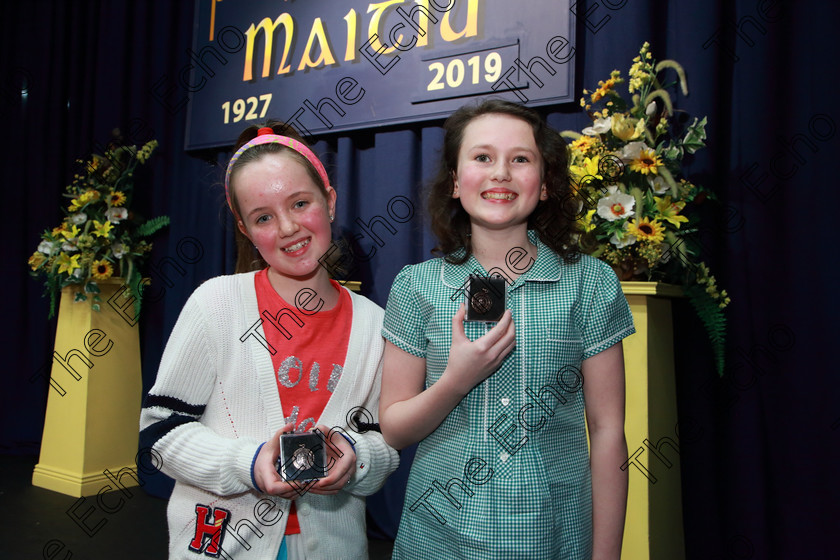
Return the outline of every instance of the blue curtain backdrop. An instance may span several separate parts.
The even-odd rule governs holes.
[[[703,235],[705,256],[730,294],[728,368],[722,380],[717,378],[701,326],[686,303],[677,303],[674,315],[681,435],[679,442],[688,558],[828,558],[837,556],[840,491],[836,475],[840,451],[840,384],[831,344],[839,311],[836,293],[836,178],[838,109],[834,39],[840,8],[835,2],[605,0],[580,2],[576,51],[577,91],[594,86],[615,67],[625,72],[643,40],[651,41],[655,57],[678,59],[687,70],[691,95],[677,97],[675,105],[689,117],[708,115],[708,145],[687,166],[690,178],[714,190],[720,203],[708,205]],[[136,200],[145,215],[170,215],[173,225],[155,241],[151,276],[160,299],[147,305],[140,328],[145,389],[152,385],[164,344],[185,300],[204,279],[232,271],[231,221],[224,210],[220,167],[228,153],[187,154],[183,149],[186,111],[167,108],[150,94],[153,85],[189,64],[194,2],[56,1],[3,2],[0,12],[2,153],[5,163],[2,316],[4,320],[0,450],[5,454],[38,454],[48,387],[36,371],[50,360],[55,329],[38,283],[27,276],[26,260],[38,243],[40,232],[59,223],[59,196],[74,171],[73,161],[105,142],[115,126],[134,143],[157,137],[161,145],[141,183],[150,185]],[[403,265],[426,259],[433,244],[422,216],[418,187],[432,172],[442,137],[439,121],[321,137],[314,147],[323,156],[340,194],[336,234],[364,232],[358,222],[385,217],[396,233],[379,224],[373,227],[384,243],[359,274],[365,294],[384,306],[392,279]],[[392,537],[398,525],[406,467],[369,504],[375,532]],[[579,129],[588,121],[575,104],[549,108],[549,122],[558,129]],[[398,194],[412,201],[417,212],[402,224],[388,217],[388,201]],[[169,484],[163,477],[146,481],[146,490],[165,495]]]

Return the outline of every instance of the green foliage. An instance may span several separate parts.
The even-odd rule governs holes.
[[[684,292],[704,325],[711,344],[716,367],[719,376],[723,375],[724,370],[726,327],[726,319],[724,311],[720,306],[718,300],[714,298],[698,283],[684,288]]]
[[[136,233],[138,236],[147,237],[153,234],[164,227],[168,226],[170,222],[170,218],[167,216],[159,216],[159,217],[151,219],[147,221],[139,227],[137,228]]]
[[[683,149],[690,154],[694,153],[705,146],[704,140],[706,139],[705,126],[707,123],[707,119],[705,116],[700,120],[695,118],[694,122],[690,125],[682,142]]]
[[[151,140],[138,150],[135,146],[109,144],[103,155],[93,153],[87,160],[77,160],[79,169],[65,189],[62,205],[63,219],[60,226],[43,231],[37,250],[27,259],[33,277],[45,278],[45,287],[50,299],[49,318],[56,314],[61,290],[70,286],[75,287],[74,300],[78,302],[91,301],[92,308],[97,311],[100,307],[98,282],[123,275],[132,289],[138,314],[141,299],[140,282],[142,278],[140,270],[152,249],[152,244],[145,239],[170,223],[166,215],[142,222],[129,208],[135,193],[135,168],[147,161],[157,146],[157,141]]]
[[[713,348],[717,371],[723,373],[726,329],[724,309],[730,302],[726,291],[718,287],[715,278],[704,264],[696,265],[702,255],[691,238],[696,237],[700,218],[699,205],[708,200],[715,200],[714,193],[692,182],[686,175],[683,160],[687,154],[694,154],[705,146],[707,117],[695,118],[687,126],[675,120],[677,91],[688,94],[686,75],[681,65],[673,60],[655,61],[648,42],[644,42],[627,73],[627,93],[632,102],[625,102],[621,88],[625,81],[619,70],[613,70],[608,79],[599,81],[597,90],[584,90],[580,103],[592,120],[592,125],[579,132],[567,131],[564,136],[575,139],[569,145],[570,175],[579,192],[583,206],[580,214],[581,246],[585,252],[609,263],[622,281],[636,280],[659,281],[681,285],[707,330]],[[660,82],[660,73],[677,75],[677,82]],[[607,180],[605,168],[616,168]],[[671,93],[665,90],[676,85],[680,88]]]

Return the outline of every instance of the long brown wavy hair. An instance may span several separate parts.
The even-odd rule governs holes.
[[[235,210],[233,219],[238,221],[241,211],[236,195],[235,180],[238,171],[248,164],[260,159],[266,154],[285,153],[303,165],[312,180],[326,200],[327,196],[326,186],[314,166],[301,154],[289,147],[275,143],[268,143],[251,147],[241,154],[238,159],[234,162],[229,179],[229,192],[232,206]],[[236,223],[235,232],[235,238],[237,254],[235,269],[236,273],[263,269],[268,265],[249,239],[242,233]],[[233,149],[234,154],[245,144],[256,137],[259,129],[263,127],[271,127],[276,134],[295,139],[308,146],[308,145],[293,127],[281,121],[270,120],[264,125],[252,125],[245,129],[239,136]]]
[[[539,113],[522,105],[498,99],[489,99],[477,105],[467,105],[460,108],[447,119],[444,125],[445,134],[442,155],[436,175],[428,186],[427,210],[430,216],[432,230],[438,240],[438,245],[433,249],[433,253],[442,254],[446,260],[455,264],[461,264],[468,259],[472,251],[470,234],[471,230],[470,219],[459,199],[452,198],[454,186],[453,178],[457,170],[458,158],[466,126],[476,118],[488,114],[503,114],[518,118],[530,124],[543,162],[543,177],[547,191],[547,200],[540,201],[528,220],[528,229],[535,229],[540,240],[569,263],[580,257],[577,241],[578,226],[576,220],[579,205],[570,188],[569,179],[567,145],[558,132],[550,128]],[[452,254],[462,248],[466,251],[462,254]]]

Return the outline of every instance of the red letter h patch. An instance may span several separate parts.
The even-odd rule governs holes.
[[[195,510],[197,515],[195,535],[189,546],[189,550],[201,554],[203,551],[205,555],[217,558],[220,554],[223,537],[226,526],[229,521],[230,512],[222,508],[217,508],[213,509],[208,506],[197,504]],[[206,546],[206,550],[202,550],[208,537],[210,542]]]

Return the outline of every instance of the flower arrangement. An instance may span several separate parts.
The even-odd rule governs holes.
[[[133,296],[135,300],[135,313],[139,316],[142,293],[142,276],[139,269],[152,248],[152,244],[144,239],[169,224],[169,218],[164,215],[144,222],[129,210],[133,194],[135,167],[146,162],[158,144],[154,139],[138,149],[132,145],[110,144],[103,155],[93,154],[88,161],[76,160],[82,168],[62,195],[70,200],[63,210],[65,217],[60,225],[43,233],[39,245],[28,261],[33,277],[45,277],[45,293],[50,295],[49,319],[54,316],[57,298],[63,288],[73,285],[79,286],[74,301],[86,301],[91,298],[91,306],[96,311],[100,310],[100,290],[96,282],[107,280],[116,274],[124,279],[127,290],[125,297]]]
[[[704,147],[706,118],[696,119],[687,126],[678,124],[668,88],[677,84],[662,84],[657,77],[666,70],[673,70],[683,94],[688,94],[684,69],[672,59],[655,62],[646,41],[629,70],[627,88],[631,101],[627,102],[616,88],[626,82],[617,69],[593,91],[584,90],[580,103],[594,121],[580,133],[567,131],[563,135],[574,140],[570,143],[570,170],[574,186],[584,205],[580,212],[581,244],[584,251],[609,263],[621,280],[655,280],[681,284],[705,326],[713,346],[718,372],[722,375],[725,337],[725,317],[723,311],[730,301],[725,290],[720,290],[705,264],[695,265],[697,250],[692,236],[697,233],[696,206],[705,199],[714,198],[712,193],[681,175],[683,157]]]

